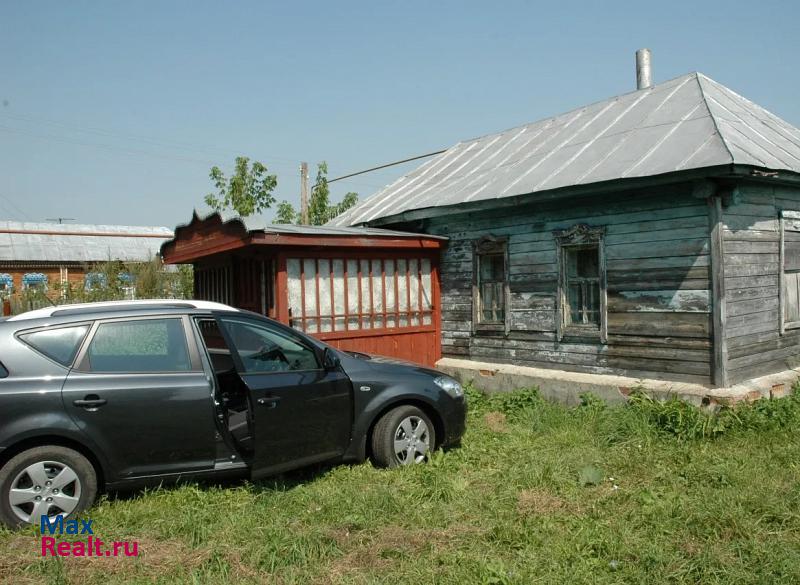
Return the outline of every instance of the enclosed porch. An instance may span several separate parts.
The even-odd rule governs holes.
[[[194,298],[220,302],[268,316],[312,335],[340,349],[388,356],[433,366],[440,357],[440,311],[438,272],[439,254],[447,239],[441,237],[370,228],[338,228],[268,224],[253,218],[227,217],[214,213],[205,217],[194,215],[190,223],[176,228],[175,238],[162,245],[162,257],[166,263],[191,263],[194,267]]]

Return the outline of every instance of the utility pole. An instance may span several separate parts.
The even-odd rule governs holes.
[[[301,218],[300,223],[303,225],[308,225],[308,170],[308,166],[307,162],[301,162],[300,168],[301,186],[301,193],[300,212]]]

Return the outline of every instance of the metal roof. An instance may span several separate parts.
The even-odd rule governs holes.
[[[741,164],[800,173],[800,130],[722,85],[699,73],[691,73],[646,89],[638,90],[521,127],[459,143],[401,178],[330,222],[329,226],[356,225],[414,210],[508,197],[617,179],[650,176],[679,171],[731,164]]]
[[[134,261],[147,261],[158,254],[162,243],[173,237],[173,231],[165,227],[69,224],[0,221],[0,261],[57,262],[99,262],[109,260]]]
[[[263,217],[258,216],[242,217],[230,212],[213,212],[205,216],[199,216],[195,210],[195,216],[201,221],[205,221],[218,214],[223,223],[239,221],[247,232],[261,232],[269,234],[285,235],[336,236],[356,236],[387,237],[439,239],[446,241],[446,237],[377,228],[363,227],[353,227],[326,225],[322,226],[283,224],[272,224],[265,221]],[[181,228],[189,224],[176,227],[176,232]]]

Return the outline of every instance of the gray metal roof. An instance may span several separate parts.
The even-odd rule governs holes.
[[[158,254],[162,243],[174,237],[171,229],[165,227],[69,224],[0,221],[0,261],[57,262],[99,262],[109,260],[134,261],[145,261],[152,258]]]
[[[422,234],[378,228],[335,226],[330,225],[320,226],[284,224],[273,224],[266,222],[264,218],[259,216],[242,217],[230,212],[220,212],[220,217],[223,223],[237,221],[241,223],[247,232],[261,232],[271,234],[285,234],[323,236],[362,236],[416,238],[420,237],[446,240],[446,237],[433,236],[426,234]],[[195,214],[201,222],[209,219],[219,212],[213,212],[205,216],[199,216],[195,210]],[[176,233],[179,228],[184,226],[177,226]]]
[[[651,176],[678,171],[730,164],[741,164],[800,173],[800,130],[722,85],[699,73],[691,73],[649,88],[622,95],[531,124],[457,144],[396,181],[329,223],[333,226],[360,224],[414,210],[522,195],[564,187],[618,179]]]

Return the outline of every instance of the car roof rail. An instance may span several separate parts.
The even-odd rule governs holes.
[[[100,307],[86,307],[58,309],[50,313],[53,317],[82,315],[100,312],[106,313],[111,312],[125,312],[147,310],[186,309],[193,309],[197,307],[190,303],[170,303],[126,306],[124,305]]]
[[[113,301],[104,301],[89,303],[59,305],[28,311],[8,318],[7,321],[18,321],[63,316],[113,312],[177,309],[193,309],[209,311],[225,311],[240,312],[240,309],[212,301],[194,300],[149,299],[147,300]]]

